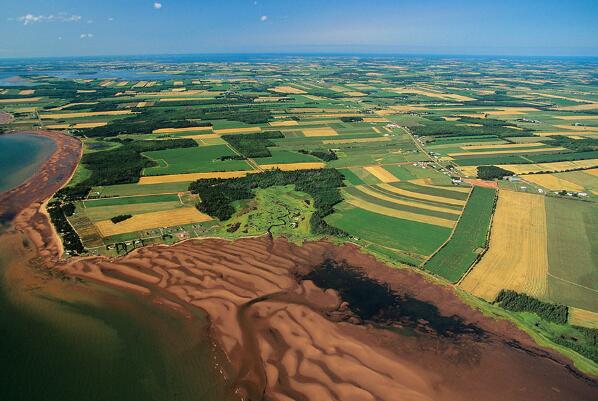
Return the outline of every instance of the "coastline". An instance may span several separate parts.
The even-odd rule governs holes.
[[[266,395],[273,399],[385,399],[393,400],[515,399],[521,396],[559,400],[558,390],[580,400],[591,399],[597,382],[582,375],[575,376],[566,357],[538,347],[533,340],[509,321],[489,318],[461,301],[452,287],[431,282],[414,271],[390,268],[352,245],[336,246],[326,242],[309,242],[297,247],[283,239],[258,238],[229,241],[215,239],[191,240],[171,246],[159,245],[144,247],[118,258],[89,257],[58,260],[62,253],[60,241],[45,213],[43,204],[70,179],[81,156],[81,143],[75,138],[52,132],[41,131],[58,140],[57,150],[41,171],[21,186],[0,197],[0,216],[14,217],[13,228],[27,238],[35,250],[38,267],[155,297],[174,310],[203,309],[210,319],[210,334],[229,361],[231,372],[226,374],[242,400]],[[457,316],[463,323],[477,327],[488,337],[457,335],[439,340],[438,334],[426,321],[417,321],[409,336],[366,322],[355,321],[337,291],[319,288],[311,281],[300,281],[297,276],[308,273],[328,259],[348,262],[374,279],[389,284],[394,291],[434,306],[442,316]],[[523,387],[526,393],[508,393]]]

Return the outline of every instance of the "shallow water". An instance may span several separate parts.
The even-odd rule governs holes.
[[[47,160],[51,155],[55,148],[53,141],[45,137],[27,134],[12,134],[10,135],[0,135],[0,192],[11,189],[21,184],[34,174],[41,164]]]

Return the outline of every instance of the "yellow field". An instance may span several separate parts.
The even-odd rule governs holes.
[[[106,111],[94,112],[84,112],[62,113],[58,113],[44,114],[40,115],[40,118],[45,119],[58,119],[81,118],[99,116],[106,116],[123,115],[130,114],[133,112],[129,109],[125,110]]]
[[[597,110],[598,108],[598,102],[594,102],[596,103],[583,104],[572,106],[563,107],[559,107],[558,110],[565,111],[578,111]]]
[[[414,201],[410,201],[391,197],[384,194],[371,189],[366,186],[361,185],[353,187],[363,193],[379,199],[387,201],[392,203],[424,209],[429,210],[441,212],[449,214],[460,215],[461,213],[459,210],[449,209],[445,207],[437,206],[430,205],[426,203]]]
[[[24,98],[4,99],[0,99],[0,103],[30,103],[39,101],[43,98],[41,97],[34,97],[30,98]]]
[[[52,124],[50,125],[46,125],[45,127],[49,129],[66,129],[70,128],[70,124]]]
[[[336,131],[333,128],[329,127],[323,127],[319,128],[307,128],[302,130],[303,133],[305,137],[311,137],[330,136],[334,136],[338,135]]]
[[[585,327],[598,329],[598,313],[589,311],[582,309],[571,307],[569,307],[569,317],[568,322],[572,325]]]
[[[303,162],[301,163],[275,164],[267,164],[259,165],[259,167],[265,170],[274,169],[279,169],[283,171],[290,171],[310,169],[320,169],[325,167],[325,163],[321,162]]]
[[[206,127],[196,127],[174,128],[165,128],[157,129],[152,131],[153,134],[172,133],[188,132],[199,131],[211,131],[213,127],[210,126]]]
[[[277,127],[296,126],[300,124],[297,121],[293,120],[289,120],[287,121],[277,121],[269,122],[269,125],[273,127]]]
[[[261,132],[261,128],[259,127],[249,127],[245,128],[234,128],[224,129],[214,130],[214,133],[221,135],[230,134],[253,133],[257,133]]]
[[[77,90],[77,93],[93,93],[97,91],[94,89],[90,89],[88,90]]]
[[[162,102],[169,102],[188,101],[193,101],[208,100],[211,98],[203,97],[173,97],[169,98],[160,98],[159,101]]]
[[[140,185],[165,183],[194,181],[202,179],[217,178],[236,178],[243,177],[251,173],[255,173],[258,171],[252,170],[247,171],[235,171],[221,172],[199,173],[176,174],[172,175],[148,176],[140,177],[139,183]]]
[[[596,120],[598,119],[598,115],[579,115],[577,116],[555,116],[554,118],[558,119],[567,120],[575,120],[573,121],[580,120]]]
[[[522,177],[527,181],[548,189],[555,191],[565,190],[570,191],[579,192],[583,191],[583,187],[577,184],[557,177],[551,174],[536,174],[532,175],[529,175]]]
[[[488,301],[493,301],[502,289],[510,289],[539,298],[544,297],[547,291],[548,258],[547,251],[547,230],[544,197],[539,195],[502,190],[499,195],[496,211],[493,221],[488,251],[459,285],[465,290]]]
[[[148,82],[146,81],[140,81],[138,82],[131,87],[136,88],[144,87],[146,86]]]
[[[389,121],[385,118],[381,117],[365,117],[364,119],[363,117],[363,122],[370,123],[384,123]]]
[[[565,150],[565,148],[559,147],[547,147],[545,148],[541,148],[530,150],[526,149],[522,150],[496,150],[492,151],[472,152],[465,152],[449,153],[448,155],[452,157],[459,156],[469,156],[486,155],[503,154],[520,153],[541,152],[545,152],[558,151]]]
[[[120,87],[125,86],[128,84],[128,81],[121,81],[123,82],[119,82],[116,86]]]
[[[153,105],[155,103],[153,102],[138,102],[135,107],[140,108],[141,108]]]
[[[51,111],[59,111],[73,106],[86,105],[94,105],[98,103],[99,102],[79,102],[75,103],[71,103],[61,106],[50,109],[48,110]]]
[[[477,166],[459,166],[458,168],[465,176],[470,177],[477,177]]]
[[[168,227],[203,222],[212,220],[211,217],[198,211],[195,207],[184,207],[171,210],[147,213],[136,215],[129,219],[116,224],[109,220],[105,220],[95,223],[102,236],[106,237],[114,235],[156,228]]]
[[[434,92],[427,90],[416,89],[404,88],[388,88],[388,90],[403,94],[413,94],[442,99],[444,100],[467,101],[472,101],[477,99],[469,97],[456,94],[444,93],[438,92]]]
[[[584,173],[589,174],[593,176],[598,177],[598,168],[594,168],[594,169],[585,170]]]
[[[528,147],[542,147],[547,145],[544,143],[534,142],[532,143],[508,144],[497,144],[489,145],[491,144],[479,145],[468,145],[460,146],[461,149],[465,150],[469,150],[490,149],[488,150],[497,149],[514,149]]]
[[[347,91],[349,92],[344,92],[345,95],[352,97],[362,97],[368,95],[362,92],[356,91]]]
[[[211,133],[209,133],[207,134],[189,135],[183,136],[183,138],[187,138],[196,140],[213,139],[220,138],[220,135]]]
[[[363,168],[365,170],[377,178],[382,182],[385,183],[397,182],[400,180],[397,178],[389,172],[382,167],[380,166],[367,166]]]
[[[388,137],[375,137],[373,138],[363,138],[347,139],[327,140],[323,140],[322,143],[325,144],[339,144],[358,143],[381,142],[389,141],[392,140]]]
[[[455,222],[453,221],[437,217],[424,215],[386,207],[368,202],[364,200],[351,196],[345,195],[345,201],[353,206],[379,214],[402,219],[451,228],[454,226]]]
[[[390,192],[396,193],[396,194],[423,200],[427,200],[437,202],[458,206],[465,206],[466,202],[465,200],[461,200],[449,198],[445,198],[440,196],[429,195],[421,193],[409,191],[404,189],[398,188],[391,185],[385,184],[379,184],[378,186],[383,189]]]
[[[21,113],[28,113],[35,112],[38,108],[34,106],[30,107],[22,107],[16,108],[15,107],[14,112]]]
[[[79,123],[74,125],[73,128],[77,129],[81,129],[90,128],[99,127],[107,125],[107,122],[91,122],[87,123]]]
[[[26,89],[28,90],[23,90],[19,91],[19,95],[25,96],[28,95],[32,95],[36,92],[35,91],[34,89]]]
[[[174,81],[173,84],[177,86],[180,86],[184,84],[184,82],[182,81]]]
[[[569,125],[563,124],[565,125],[554,125],[554,127],[561,129],[576,131],[589,131],[591,132],[598,131],[598,127],[586,126],[579,126]]]
[[[499,167],[513,172],[516,174],[526,174],[540,172],[552,172],[567,171],[577,169],[592,168],[598,166],[598,159],[589,159],[585,160],[557,162],[532,164],[510,164],[498,165]]]
[[[295,88],[290,86],[276,86],[278,87],[270,88],[269,90],[277,93],[292,94],[303,94],[308,93],[300,89]]]

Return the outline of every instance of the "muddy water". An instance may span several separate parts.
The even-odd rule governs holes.
[[[174,311],[149,299],[91,284],[38,271],[19,262],[20,258],[4,245],[11,243],[4,235],[0,252],[0,269],[2,286],[0,290],[0,373],[5,384],[0,388],[0,399],[5,400],[211,400],[227,400],[227,389],[215,368],[213,346],[207,334],[207,322],[204,315],[196,311]]]

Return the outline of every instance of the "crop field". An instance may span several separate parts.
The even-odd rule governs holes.
[[[481,259],[465,277],[460,284],[462,288],[488,301],[493,301],[502,289],[510,289],[542,299],[546,298],[548,294],[548,271],[547,226],[544,196],[501,190],[499,194],[496,209],[493,220],[488,250]]]
[[[425,263],[425,268],[453,282],[457,282],[476,260],[487,245],[487,237],[495,200],[495,190],[482,187],[475,187],[472,191],[466,206],[450,239],[436,254]]]
[[[5,128],[19,130],[44,129],[65,131],[84,141],[84,156],[61,202],[75,205],[75,213],[67,218],[89,252],[115,256],[147,243],[171,243],[196,236],[235,237],[270,233],[298,240],[335,236],[338,240],[355,242],[377,256],[419,267],[489,301],[504,287],[577,308],[570,319],[577,324],[591,319],[587,313],[598,312],[596,266],[598,178],[598,95],[586,84],[596,79],[591,69],[574,61],[559,64],[549,60],[528,62],[411,58],[371,58],[365,62],[350,58],[323,59],[298,57],[235,63],[145,62],[131,66],[108,61],[111,77],[84,73],[95,65],[67,65],[82,76],[74,79],[23,73],[23,83],[0,86],[0,110],[13,116]],[[232,202],[223,220],[199,211],[203,201],[189,191],[196,181],[211,183],[282,172],[304,173],[313,170],[334,169],[342,176],[324,199],[297,191],[292,185],[252,188],[253,199]],[[479,166],[496,166],[520,177],[512,180],[478,177]],[[488,243],[487,239],[497,187],[499,194]],[[323,199],[333,202],[322,214],[315,214]],[[110,219],[125,215],[131,217],[114,224]],[[136,74],[147,69],[151,74]],[[326,228],[316,233],[319,224]]]
[[[551,300],[598,313],[598,205],[593,202],[588,202],[554,198],[546,198],[547,237],[548,251],[548,295]]]

